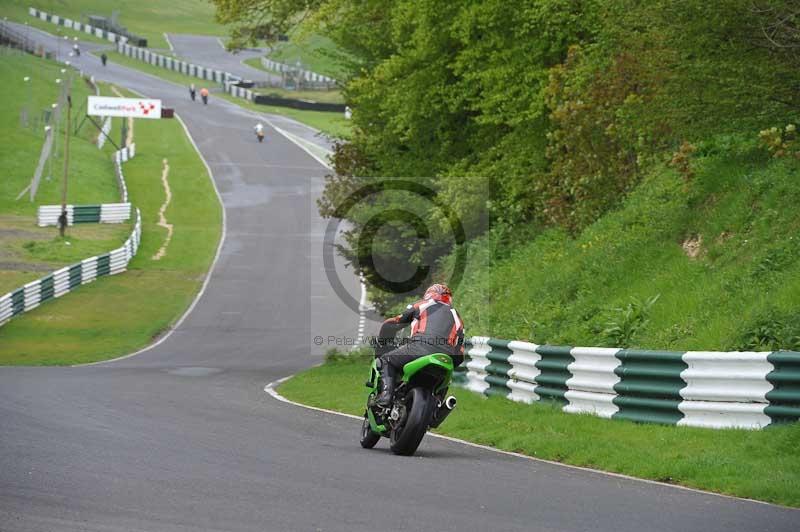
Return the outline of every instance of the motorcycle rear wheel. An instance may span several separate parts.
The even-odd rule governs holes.
[[[426,432],[437,403],[431,393],[423,388],[416,387],[411,390],[406,399],[407,416],[404,424],[400,427],[392,429],[390,437],[390,449],[395,454],[409,456],[414,454],[421,442]]]

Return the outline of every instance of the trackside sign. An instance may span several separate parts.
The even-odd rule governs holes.
[[[128,117],[157,119],[161,118],[161,100],[152,99],[127,98],[88,96],[87,114],[95,116]]]

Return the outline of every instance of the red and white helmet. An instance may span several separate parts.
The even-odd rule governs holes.
[[[424,293],[423,300],[432,300],[450,305],[452,304],[452,293],[448,286],[444,284],[437,283],[430,286]]]

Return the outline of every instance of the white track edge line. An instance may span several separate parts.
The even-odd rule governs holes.
[[[619,473],[612,472],[548,460],[519,453],[500,449],[449,436],[429,432],[425,435],[432,437],[487,451],[532,461],[539,462],[585,472],[589,472],[611,477],[676,489],[738,501],[744,501],[781,509],[800,511],[800,509],[773,503],[748,498],[713,492],[691,487],[635,477]],[[295,376],[294,374],[271,382],[264,386],[264,392],[281,402],[307,409],[359,420],[363,420],[363,417],[304,404],[291,400],[281,395],[275,388]]]
[[[209,166],[185,124],[176,112],[175,117],[179,122],[183,128],[188,138],[207,170],[209,178],[212,184],[222,211],[222,225],[220,238],[214,258],[206,274],[205,279],[201,288],[189,307],[174,325],[171,326],[168,332],[154,343],[135,352],[112,359],[108,360],[91,363],[75,365],[70,367],[79,367],[92,366],[110,363],[130,358],[150,350],[158,346],[170,337],[190,314],[203,296],[215,270],[226,236],[227,219],[225,206],[213,175]]]
[[[171,42],[167,33],[165,31],[163,34],[171,52],[174,52],[174,48],[172,43]]]

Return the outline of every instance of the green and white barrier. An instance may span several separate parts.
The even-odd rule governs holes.
[[[67,222],[70,226],[75,224],[86,223],[122,223],[128,221],[131,216],[132,207],[130,203],[116,203],[112,204],[88,205],[67,205]],[[62,209],[61,205],[45,205],[39,207],[37,218],[39,227],[51,226],[55,226],[59,224],[58,220],[61,214]]]
[[[190,63],[168,56],[156,53],[144,48],[133,46],[124,42],[117,42],[117,48],[118,52],[126,56],[167,70],[171,70],[188,76],[223,84],[241,80],[241,78],[230,73]]]
[[[242,98],[250,101],[254,101],[254,91],[240,87],[231,83],[226,83],[226,92],[227,92],[235,97]]]
[[[327,86],[336,84],[336,79],[320,74],[314,72],[301,69],[299,72],[304,81],[314,84],[323,84]],[[266,69],[281,73],[297,72],[297,68],[284,63],[278,62],[262,56],[261,63]]]
[[[89,283],[102,276],[118,274],[126,270],[129,262],[137,253],[141,237],[141,215],[137,208],[135,226],[129,237],[121,247],[102,255],[89,258],[75,264],[60,269],[40,279],[29,283],[18,289],[8,293],[0,297],[0,325],[4,324],[12,318],[37,307],[46,301],[57,298],[85,284]]]
[[[129,262],[136,254],[140,245],[142,227],[140,210],[136,209],[134,227],[129,237],[121,247],[104,254],[86,259],[76,264],[62,268],[42,278],[25,285],[0,297],[0,327],[14,317],[37,307],[42,303],[61,296],[84,284],[89,283],[102,276],[118,274],[126,270]],[[127,200],[127,190],[122,172],[122,163],[134,156],[136,147],[133,144],[114,153],[113,159],[123,203],[79,206],[67,205],[68,224],[97,222],[102,223],[120,223],[131,218],[133,207]],[[57,225],[62,206],[39,206],[38,221],[40,226]]]
[[[116,203],[93,205],[67,205],[67,222],[70,226],[77,223],[120,223],[130,220],[132,207],[128,200],[128,192],[122,169],[122,163],[127,161],[135,155],[135,144],[132,144],[113,153],[113,159],[116,177],[121,199],[121,203]],[[44,205],[38,207],[37,222],[40,227],[59,225],[58,220],[62,211],[61,205]]]
[[[482,337],[474,337],[468,340],[465,387],[476,392],[528,403],[541,400],[556,402],[568,413],[587,413],[602,417],[644,422],[714,428],[739,428],[758,429],[776,423],[797,421],[800,417],[800,352],[675,352],[609,348],[548,346]]]
[[[35,18],[76,31],[82,32],[108,41],[114,43],[124,43],[128,41],[127,37],[86,24],[66,18],[44,12],[33,7],[29,7],[29,15]]]

